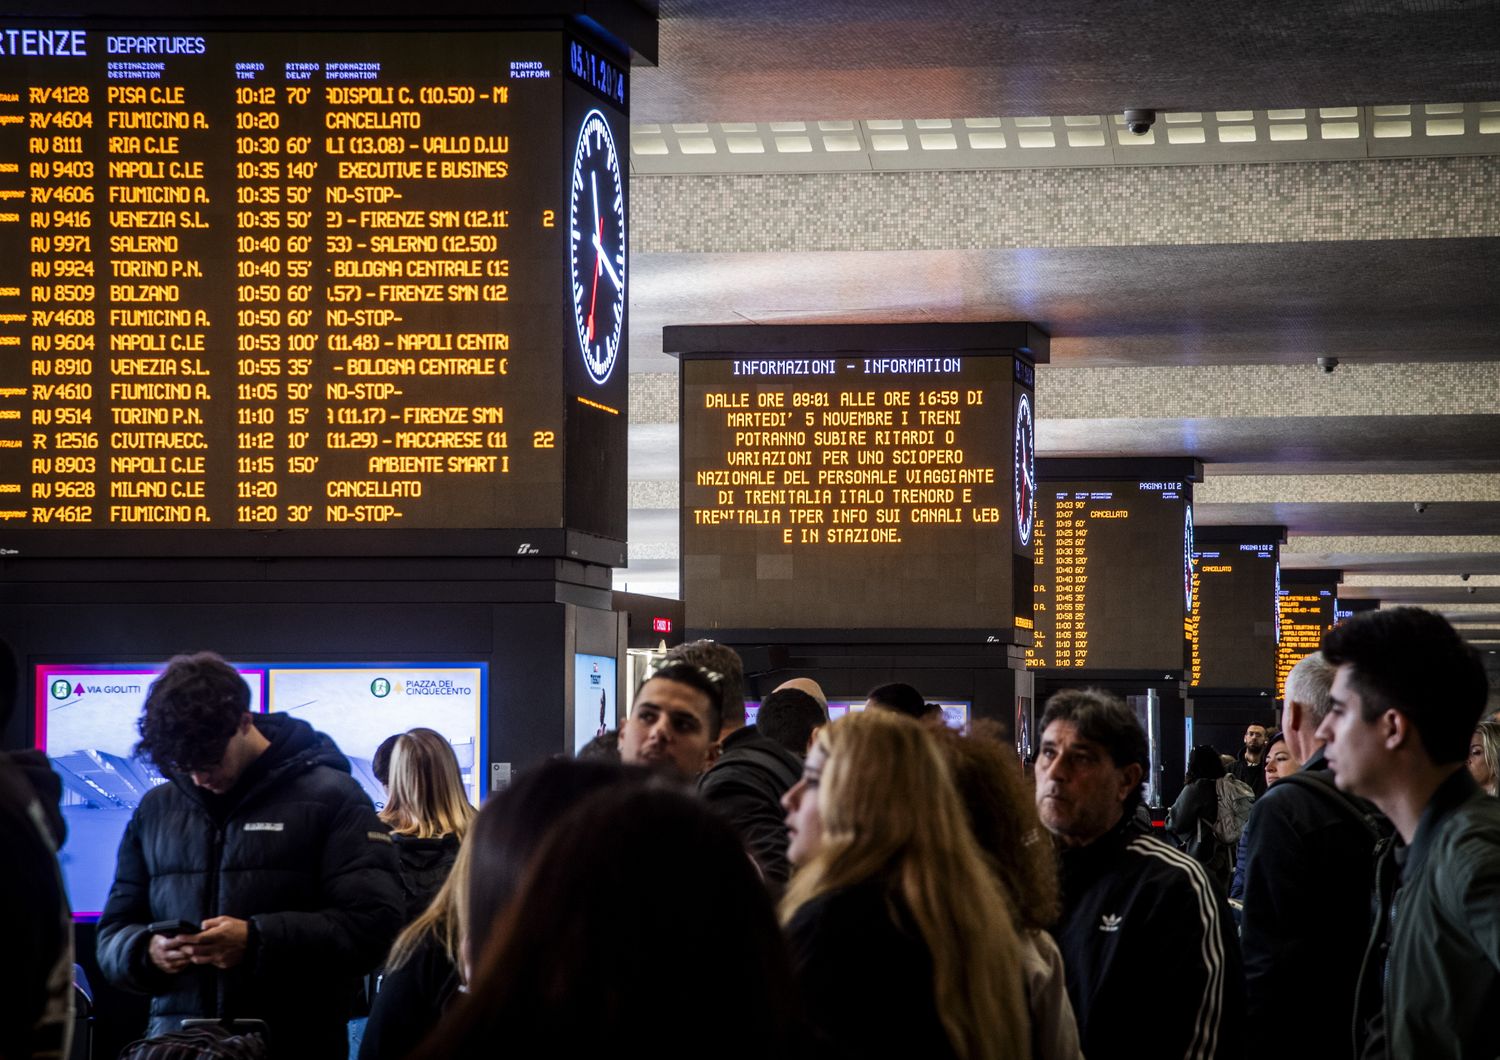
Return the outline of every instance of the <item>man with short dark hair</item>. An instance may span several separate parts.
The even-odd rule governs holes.
[[[1336,668],[1329,713],[1317,730],[1339,789],[1369,799],[1388,817],[1398,835],[1381,853],[1375,876],[1379,909],[1359,979],[1356,1047],[1366,1057],[1419,1057],[1423,1060],[1500,1055],[1500,1023],[1494,1016],[1500,996],[1500,801],[1482,793],[1465,767],[1470,738],[1485,706],[1489,684],[1479,656],[1442,617],[1414,607],[1360,612],[1325,634],[1321,651]]]
[[[403,905],[394,846],[343,756],[327,737],[287,714],[252,715],[246,682],[222,658],[207,652],[173,658],[148,691],[138,748],[169,780],[144,795],[121,841],[115,880],[98,926],[98,958],[105,974],[120,987],[152,995],[150,1035],[176,1030],[184,1018],[253,1019],[266,1022],[272,1056],[322,1058],[347,1054],[347,1014],[360,977],[381,961],[400,925]],[[193,926],[152,931],[152,923],[182,921]]]
[[[1053,695],[1045,710],[1035,776],[1038,813],[1060,848],[1063,913],[1053,933],[1064,956],[1068,991],[1078,1021],[1082,1051],[1089,1058],[1179,1057],[1208,1059],[1242,1053],[1243,994],[1238,951],[1226,907],[1199,863],[1143,831],[1134,819],[1149,758],[1146,738],[1134,714],[1116,697],[1097,690],[1064,690]]]
[[[690,782],[706,771],[716,757],[723,714],[722,686],[725,679],[723,673],[680,661],[669,661],[660,666],[641,686],[620,729],[619,750],[622,763],[661,767]]]
[[[1282,717],[1283,737],[1293,758],[1305,762],[1299,772],[1280,779],[1254,806],[1247,827],[1241,942],[1247,983],[1247,1012],[1254,1027],[1298,1013],[1298,1033],[1281,1042],[1281,1052],[1314,1060],[1349,1054],[1356,982],[1370,924],[1369,895],[1373,878],[1372,851],[1381,837],[1378,813],[1369,805],[1337,790],[1317,730],[1329,711],[1335,667],[1316,651],[1294,664],[1285,682]]]
[[[745,725],[745,679],[742,659],[735,650],[719,642],[708,639],[700,639],[670,648],[663,660],[663,665],[679,662],[698,667],[705,672],[718,675],[717,686],[720,702],[720,721],[713,739],[720,740]]]
[[[923,695],[913,686],[903,683],[891,683],[876,687],[867,696],[866,709],[884,709],[903,714],[918,720],[923,720],[932,712]]]
[[[802,762],[812,731],[827,719],[817,701],[805,692],[787,689],[771,693],[761,704],[756,722],[724,737],[720,757],[699,781],[699,794],[734,826],[768,883],[779,887],[791,876],[787,856],[788,836],[782,798],[801,776]]]
[[[756,726],[763,736],[774,741],[798,758],[799,762],[805,757],[816,730],[828,722],[825,708],[811,695],[798,689],[784,688],[772,693],[762,702]]]
[[[1229,773],[1251,788],[1256,799],[1264,795],[1267,789],[1265,773],[1265,764],[1268,736],[1268,729],[1264,724],[1252,723],[1246,726],[1242,748],[1229,769]]]

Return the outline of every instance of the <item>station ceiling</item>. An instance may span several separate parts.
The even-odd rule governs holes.
[[[633,394],[669,391],[677,363],[661,353],[661,327],[674,323],[1030,319],[1052,334],[1052,365],[1038,375],[1040,456],[1185,455],[1206,461],[1197,501],[1199,524],[1280,523],[1287,526],[1286,565],[1345,568],[1347,595],[1434,606],[1500,649],[1500,188],[1483,166],[1462,187],[1433,182],[1431,232],[1420,215],[1390,227],[1362,218],[1352,238],[1256,239],[1240,219],[1197,241],[1106,238],[942,245],[824,247],[791,239],[770,248],[747,236],[715,250],[669,239],[670,215],[637,212],[630,338]],[[1356,191],[1363,161],[1381,148],[1374,122],[1405,105],[1417,130],[1463,103],[1470,122],[1462,146],[1413,144],[1407,155],[1498,155],[1500,134],[1500,2],[1461,0],[1266,4],[1065,0],[1045,5],[957,0],[912,3],[811,0],[661,0],[659,65],[634,69],[632,117],[640,141],[654,123],[667,137],[757,127],[769,142],[767,155],[724,159],[697,172],[638,156],[637,183],[788,171],[771,146],[775,129],[852,121],[869,150],[870,121],[950,119],[962,137],[964,118],[1015,117],[1102,115],[1114,153],[1094,160],[1119,166],[1123,134],[1108,119],[1126,107],[1231,115],[1253,110],[1265,137],[1266,114],[1342,115],[1354,107],[1363,144],[1342,162]],[[616,573],[617,588],[676,595],[676,417],[632,405],[630,566]],[[1109,373],[1126,369],[1163,384],[1192,380],[1174,409],[1138,410],[1110,397]],[[919,203],[954,194],[940,162],[914,157],[908,191]],[[1337,356],[1344,365],[1330,378],[1312,364],[1317,357]],[[1212,153],[1190,160],[1212,182]],[[1440,224],[1444,201],[1463,218]]]

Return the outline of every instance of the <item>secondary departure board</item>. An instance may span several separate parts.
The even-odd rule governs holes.
[[[190,32],[177,23],[162,31],[0,28],[0,537],[45,529],[48,548],[90,548],[55,531],[197,531],[142,548],[194,551],[216,531],[576,529],[624,540],[625,72],[561,32]]]
[[[1294,583],[1282,585],[1279,591],[1279,618],[1280,632],[1276,658],[1276,693],[1279,697],[1284,691],[1286,678],[1292,667],[1304,657],[1319,650],[1323,635],[1335,624],[1335,587],[1331,584],[1314,584]]]
[[[686,625],[694,629],[972,629],[982,638],[1009,642],[1016,628],[1029,628],[1030,546],[1035,513],[1034,423],[1030,363],[1010,356],[818,356],[687,359],[682,364],[682,566]]]
[[[1183,481],[1126,481],[1042,482],[1035,557],[1035,641],[1026,656],[1027,667],[1045,669],[1183,671],[1185,662],[1184,623],[1191,604],[1191,484]]]
[[[1186,627],[1190,649],[1189,682],[1192,688],[1250,690],[1272,688],[1275,677],[1278,630],[1278,545],[1273,541],[1201,543],[1194,555],[1194,600]]]

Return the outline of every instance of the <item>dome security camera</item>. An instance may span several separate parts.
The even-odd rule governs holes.
[[[1332,374],[1340,363],[1338,357],[1318,357],[1315,362],[1318,368],[1325,374]]]
[[[1126,109],[1123,113],[1124,123],[1131,134],[1138,136],[1144,136],[1150,131],[1156,121],[1156,112],[1151,109]]]
[[[1427,509],[1427,503],[1418,501],[1413,503],[1413,509],[1415,513],[1420,514],[1424,513]]]
[[[1466,582],[1470,580],[1471,575],[1468,573],[1460,573],[1459,577],[1462,581]]]

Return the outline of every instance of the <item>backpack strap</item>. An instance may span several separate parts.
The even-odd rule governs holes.
[[[1278,780],[1278,784],[1293,784],[1300,789],[1318,792],[1321,798],[1342,809],[1347,815],[1359,820],[1369,833],[1372,842],[1380,842],[1390,836],[1390,831],[1376,822],[1386,822],[1385,818],[1373,805],[1349,795],[1337,788],[1331,779],[1326,780],[1313,773],[1300,771]]]

